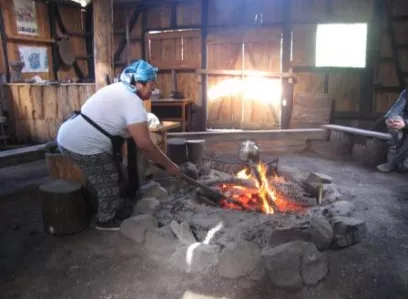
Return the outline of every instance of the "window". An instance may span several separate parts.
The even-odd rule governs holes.
[[[366,64],[367,28],[367,23],[360,23],[358,24],[319,24],[317,28],[316,43],[316,67],[345,67],[364,68]]]

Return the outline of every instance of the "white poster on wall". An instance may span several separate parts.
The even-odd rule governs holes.
[[[17,30],[19,34],[32,35],[38,35],[38,30],[36,14],[36,10],[35,1],[29,0],[14,0],[14,7],[16,18],[17,26]]]
[[[22,70],[23,73],[36,73],[47,72],[49,71],[48,64],[48,58],[47,47],[39,47],[19,46],[20,59],[25,65]]]

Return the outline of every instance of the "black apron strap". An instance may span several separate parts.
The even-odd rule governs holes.
[[[121,183],[124,181],[123,172],[122,174],[121,164],[123,160],[121,151],[124,144],[125,140],[124,138],[118,135],[114,135],[116,136],[110,134],[91,119],[80,111],[74,111],[74,114],[79,115],[80,115],[90,124],[110,139],[112,146],[113,158],[118,174],[118,182]]]
[[[128,175],[128,196],[130,199],[134,199],[137,192],[140,186],[139,174],[137,164],[137,153],[136,149],[137,147],[135,142],[132,137],[127,140],[127,151],[128,157],[127,155]]]

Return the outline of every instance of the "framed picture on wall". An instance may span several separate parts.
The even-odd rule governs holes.
[[[46,73],[49,71],[48,60],[48,56],[47,47],[35,47],[25,46],[19,45],[20,60],[25,63],[21,73]]]
[[[20,34],[38,36],[38,30],[36,14],[36,8],[35,1],[29,0],[14,0],[13,3],[16,17],[17,27],[17,32]]]

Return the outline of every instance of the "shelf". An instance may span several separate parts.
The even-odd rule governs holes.
[[[43,43],[47,43],[51,44],[55,43],[55,41],[51,39],[38,38],[34,37],[18,36],[7,36],[6,39],[8,41],[19,41],[24,42]]]

